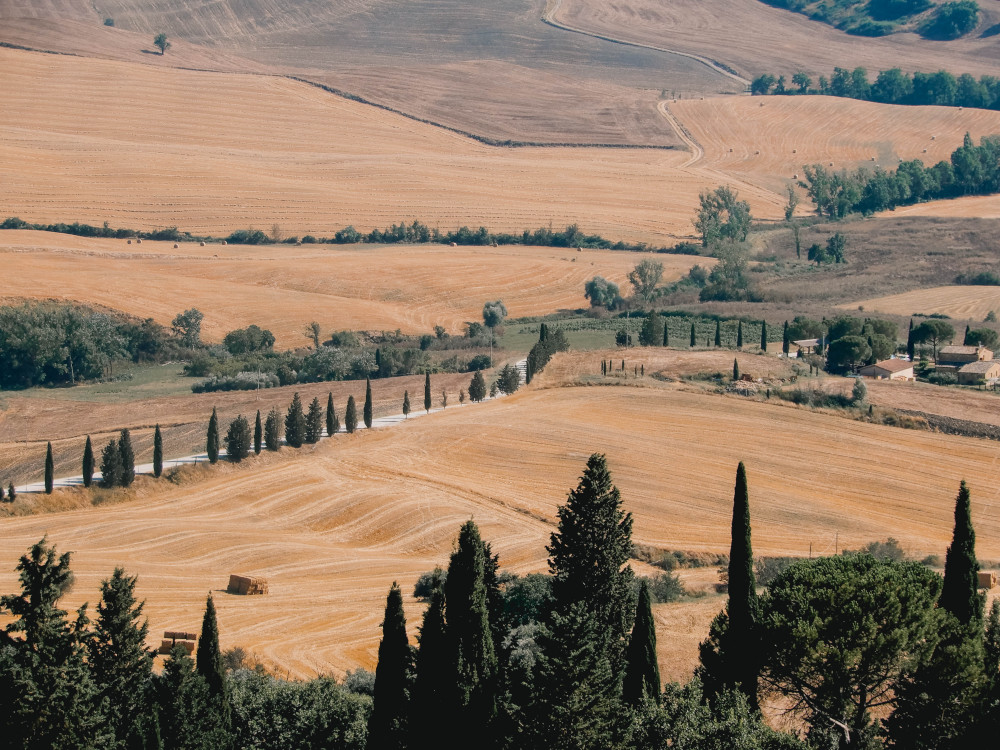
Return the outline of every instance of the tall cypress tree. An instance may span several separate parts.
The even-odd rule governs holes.
[[[767,351],[767,327],[766,320],[762,320],[761,325],[761,338],[760,347],[762,351]]]
[[[366,377],[366,392],[365,401],[363,409],[363,418],[366,428],[372,428],[373,410],[372,395],[370,379]]]
[[[788,355],[790,351],[790,340],[788,328],[788,320],[784,321],[782,340],[782,348],[783,354]]]
[[[211,464],[217,463],[219,458],[220,438],[217,412],[214,406],[213,411],[208,426],[206,440],[206,447],[208,458]]]
[[[963,345],[968,346],[969,344],[970,325],[967,324],[964,334],[963,341]]]
[[[294,448],[300,448],[305,440],[305,436],[306,422],[301,401],[298,392],[294,392],[292,400],[287,411],[284,424],[285,428],[285,439],[287,444]]]
[[[119,450],[119,442],[113,438],[103,450],[102,455],[101,469],[102,475],[102,486],[106,488],[112,488],[121,486],[122,480],[122,465]]]
[[[98,615],[92,639],[88,643],[90,669],[101,698],[106,700],[106,727],[120,747],[143,747],[142,738],[152,718],[152,709],[149,702],[152,673],[153,653],[145,648],[145,642],[148,632],[148,621],[141,618],[145,602],[136,602],[134,591],[137,578],[127,576],[122,568],[116,568],[111,578],[101,583],[101,600],[97,608]]]
[[[52,494],[54,485],[54,463],[51,442],[48,441],[45,462],[44,475],[45,494]]]
[[[473,521],[468,521],[461,528],[456,551],[452,554],[445,583],[445,612],[448,629],[448,639],[451,650],[450,662],[455,670],[452,678],[454,703],[451,708],[452,725],[458,737],[467,736],[466,732],[488,727],[495,717],[498,666],[489,618],[485,568],[486,563],[484,546],[477,527]]]
[[[356,430],[357,424],[357,417],[355,401],[353,395],[349,396],[345,412],[345,429],[348,434],[352,434]]]
[[[721,321],[717,319],[716,331],[715,329],[714,346],[717,347],[721,347]]]
[[[163,469],[163,446],[161,430],[158,424],[155,426],[153,448],[153,474],[155,478],[161,478]]]
[[[404,398],[403,402],[402,411],[404,415],[404,418],[407,418],[411,408],[408,393],[408,391],[404,390]]]
[[[738,465],[734,495],[731,531],[731,547],[728,571],[728,587],[729,595],[726,609],[716,617],[712,624],[708,639],[699,646],[701,666],[696,670],[704,685],[706,695],[710,700],[726,689],[738,689],[746,695],[748,703],[756,711],[758,707],[758,681],[760,666],[758,619],[758,602],[752,549],[748,489],[744,463]]]
[[[739,320],[737,330],[737,348],[742,349],[744,341],[743,340],[743,333],[742,320]]]
[[[253,441],[253,448],[255,455],[260,455],[263,445],[263,435],[262,420],[259,408],[256,413]]]
[[[196,671],[205,680],[209,694],[223,726],[228,730],[231,725],[231,711],[228,690],[219,642],[219,632],[215,607],[213,598],[210,593],[207,598],[201,633],[197,646],[196,661]]]
[[[623,687],[623,697],[629,704],[638,705],[647,699],[659,702],[661,686],[656,650],[656,640],[655,623],[651,609],[651,601],[647,581],[643,578],[639,592],[635,620],[627,652],[627,663]]]
[[[123,429],[120,434],[119,441],[119,451],[122,469],[121,482],[122,486],[129,487],[134,482],[135,476],[135,457],[129,431],[128,429]]]
[[[664,321],[663,342],[663,347],[669,347],[669,325],[667,321]]]
[[[690,346],[693,347],[696,345],[696,331],[695,324],[692,320],[690,332]]]
[[[440,717],[449,716],[450,701],[454,688],[452,677],[454,668],[450,661],[452,651],[449,646],[445,621],[445,601],[443,588],[439,585],[432,591],[429,604],[424,614],[419,635],[419,647],[416,657],[416,676],[414,686],[410,727],[413,747],[430,747],[441,741],[438,723],[427,721],[427,717]]]
[[[741,376],[740,370],[737,358],[734,357],[733,370],[732,376],[734,381],[740,380]]]
[[[277,408],[272,408],[265,419],[264,436],[265,447],[270,451],[276,451],[280,450],[281,444],[281,418]]]
[[[304,438],[306,443],[313,444],[318,443],[322,436],[323,426],[323,411],[320,403],[318,397],[314,397],[310,405],[306,418]]]
[[[906,348],[907,346],[907,354],[910,361],[914,361],[915,347],[915,343],[913,331],[914,329],[912,317],[909,322]]]
[[[339,431],[339,421],[335,409],[332,393],[329,391],[325,417],[327,436],[332,436]]]
[[[407,747],[410,691],[410,682],[412,674],[412,652],[408,641],[401,589],[394,581],[387,597],[382,629],[382,638],[379,647],[374,689],[374,703],[368,726],[367,750],[398,750]],[[433,717],[421,717],[426,722]]]
[[[425,412],[429,412],[432,405],[430,374],[429,371],[425,374],[424,397],[424,402]]]
[[[970,493],[964,480],[962,480],[956,502],[954,514],[955,521],[952,543],[947,550],[944,575],[944,583],[938,605],[956,617],[960,623],[973,627],[978,631],[982,628],[984,608],[984,597],[978,593],[978,576],[979,566],[975,552],[975,532],[972,524],[971,515]]]
[[[86,441],[82,461],[82,474],[84,487],[90,488],[92,484],[95,465],[94,455],[92,445],[91,438],[88,434]]]

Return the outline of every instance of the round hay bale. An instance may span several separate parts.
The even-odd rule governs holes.
[[[198,244],[202,247],[204,247],[206,243],[203,241],[202,241]]]
[[[132,243],[131,239],[127,241],[127,244],[129,245],[133,244]]]
[[[223,240],[221,244],[224,246],[228,245],[227,244],[227,241]]]
[[[136,242],[137,244],[141,244],[142,242],[142,240],[141,239],[137,239]]]

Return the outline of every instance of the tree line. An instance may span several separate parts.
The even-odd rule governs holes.
[[[905,30],[913,31],[928,39],[953,40],[970,33],[979,23],[980,8],[976,0],[950,0],[936,5],[929,0],[768,0],[761,0],[767,4],[804,14],[814,20],[829,24],[852,35],[872,37],[879,37]]]
[[[751,81],[751,92],[755,95],[826,95],[889,104],[951,106],[1000,110],[1000,78],[985,74],[978,79],[968,73],[957,76],[944,70],[933,73],[915,72],[911,74],[895,68],[880,71],[874,81],[870,81],[867,69],[859,66],[852,70],[836,67],[830,79],[820,75],[816,87],[808,74],[800,71],[792,76],[790,84],[784,75],[762,74]]]

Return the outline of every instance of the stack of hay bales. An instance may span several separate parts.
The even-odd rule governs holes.
[[[227,593],[243,595],[264,595],[268,593],[268,585],[266,579],[262,577],[252,576],[243,576],[235,574],[231,574],[227,589]]]
[[[157,653],[164,654],[169,654],[175,645],[180,645],[185,648],[188,655],[193,654],[198,636],[196,633],[191,633],[179,631],[166,631]]]

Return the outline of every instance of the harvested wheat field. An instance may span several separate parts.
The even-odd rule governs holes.
[[[835,171],[860,167],[894,169],[901,160],[920,159],[927,165],[949,159],[952,151],[961,146],[966,132],[977,142],[984,135],[1000,134],[1000,111],[938,107],[908,107],[821,96],[769,97],[734,97],[681,101],[668,105],[704,150],[704,159],[697,165],[780,193],[795,175],[804,180],[803,165],[820,164]]]
[[[955,41],[932,41],[910,33],[871,38],[853,36],[807,17],[754,0],[715,0],[711,3],[689,0],[666,3],[649,0],[558,0],[554,16],[557,21],[590,33],[691,53],[727,64],[749,78],[767,72],[788,77],[801,70],[829,77],[835,66],[846,68],[865,66],[873,79],[875,71],[897,67],[907,71],[934,72],[942,68],[956,73],[995,74],[1000,58],[1000,41],[997,37],[977,32]],[[980,29],[985,31],[1000,19],[994,9],[983,4]]]
[[[944,286],[917,290],[889,296],[865,300],[839,306],[845,309],[858,309],[858,305],[863,306],[866,311],[905,316],[917,313],[927,315],[936,313],[945,314],[952,318],[982,321],[989,312],[1000,311],[1000,288],[993,286]]]
[[[947,200],[932,201],[911,206],[896,208],[896,215],[911,217],[1000,218],[1000,196],[994,195],[986,196],[970,196]]]
[[[702,258],[687,256],[523,246],[483,247],[336,245],[282,245],[248,246],[161,242],[145,241],[140,245],[123,240],[82,238],[52,233],[10,230],[0,232],[0,253],[5,269],[0,281],[0,299],[53,298],[102,305],[168,325],[181,310],[196,307],[205,314],[201,332],[205,341],[220,341],[226,332],[254,323],[273,331],[278,348],[294,348],[307,344],[303,331],[310,321],[320,321],[325,335],[335,330],[401,330],[406,333],[430,333],[435,325],[440,325],[459,335],[464,321],[480,320],[484,301],[503,298],[511,317],[535,316],[585,306],[584,283],[597,274],[627,287],[627,274],[640,260],[652,258],[664,265],[664,280],[677,279]]]
[[[219,235],[252,226],[269,231],[275,223],[288,235],[329,235],[349,224],[363,231],[415,219],[447,232],[466,224],[509,232],[578,223],[582,230],[617,240],[666,242],[672,233],[689,234],[698,192],[707,180],[674,169],[687,155],[674,150],[646,150],[489,147],[456,134],[332,95],[313,86],[281,78],[160,69],[124,63],[2,49],[0,152],[3,164],[0,198],[6,213],[33,222],[79,221],[140,229],[177,226],[186,231]]]
[[[520,572],[544,569],[545,546],[555,513],[593,451],[605,452],[628,510],[634,514],[636,541],[673,550],[727,550],[735,463],[744,459],[749,470],[756,553],[794,555],[832,552],[836,534],[843,548],[894,535],[911,554],[942,553],[950,540],[954,496],[961,477],[971,485],[979,555],[1000,558],[1000,518],[995,514],[998,447],[991,442],[876,426],[804,410],[691,391],[648,380],[649,387],[536,388],[474,408],[451,409],[392,429],[337,438],[301,452],[287,450],[237,468],[221,466],[178,485],[142,483],[139,498],[129,503],[51,515],[0,520],[5,543],[0,564],[0,590],[14,590],[16,555],[45,533],[61,548],[75,551],[76,586],[67,605],[94,599],[99,580],[120,563],[138,576],[153,631],[196,628],[207,591],[216,591],[223,648],[239,645],[258,653],[268,665],[300,675],[374,665],[385,590],[396,579],[408,593],[419,573],[445,561],[461,522],[473,516],[507,567]],[[713,609],[708,602],[695,608],[661,608],[656,617],[666,632],[685,630],[677,663],[692,664],[692,646],[702,634]],[[266,576],[271,594],[253,599],[221,594],[231,573]],[[414,633],[420,609],[408,599],[409,622]]]

